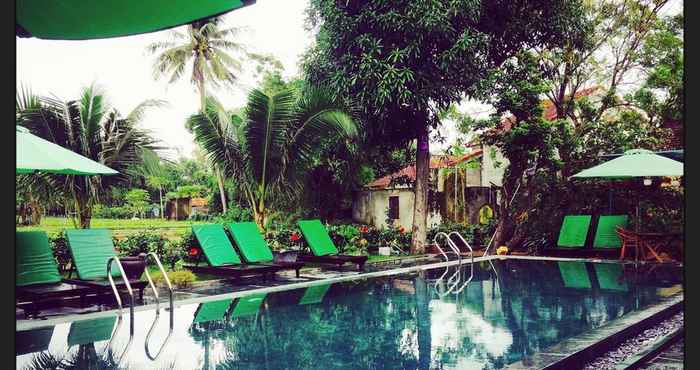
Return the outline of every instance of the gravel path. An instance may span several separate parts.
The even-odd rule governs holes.
[[[683,326],[683,311],[651,328],[645,330],[634,337],[627,340],[616,348],[603,354],[587,364],[583,369],[586,370],[593,370],[612,369],[620,362],[641,350],[645,347],[649,345],[658,338],[670,333]]]

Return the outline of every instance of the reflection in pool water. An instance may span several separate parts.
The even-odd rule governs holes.
[[[148,343],[149,355],[145,348],[146,335],[156,317],[155,311],[137,312],[134,338],[129,342],[129,318],[126,314],[122,322],[113,317],[72,322],[17,333],[17,368],[38,369],[63,368],[123,369],[493,369],[524,359],[564,339],[600,326],[629,312],[644,307],[680,290],[682,271],[678,268],[656,266],[654,271],[640,270],[630,265],[551,261],[505,260],[476,264],[473,279],[460,294],[440,295],[445,289],[432,283],[445,269],[431,270],[424,273],[322,285],[268,294],[256,294],[183,306],[176,309],[172,335],[168,336],[168,315],[162,311]],[[156,360],[151,360],[167,338],[167,343]]]

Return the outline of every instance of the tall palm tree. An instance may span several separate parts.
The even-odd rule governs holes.
[[[213,162],[220,166],[228,176],[237,179],[253,212],[254,220],[263,231],[266,226],[269,214],[269,201],[273,192],[275,196],[292,196],[300,193],[303,178],[314,159],[314,146],[321,137],[337,136],[339,146],[357,135],[357,125],[347,110],[330,99],[327,93],[314,89],[300,96],[295,89],[288,88],[272,94],[255,89],[248,95],[248,101],[244,111],[245,118],[242,122],[236,119],[236,115],[224,110],[218,102],[212,98],[208,99],[205,112],[196,114],[189,118],[189,123],[193,128],[195,139]]]
[[[154,66],[154,78],[159,79],[167,76],[170,84],[180,79],[191,64],[191,81],[196,87],[200,96],[200,110],[204,112],[206,97],[206,84],[216,87],[223,85],[232,86],[236,80],[235,72],[241,72],[241,63],[228,53],[233,52],[248,55],[245,46],[232,40],[240,31],[238,28],[220,28],[223,22],[220,16],[198,21],[187,26],[187,32],[170,31],[171,40],[152,43],[146,49],[151,54],[157,54]],[[223,179],[220,169],[214,166],[216,174],[224,213],[227,209],[227,205]]]
[[[98,200],[99,194],[110,186],[127,181],[127,173],[129,168],[142,162],[142,149],[156,149],[155,140],[149,136],[148,132],[137,127],[147,110],[164,105],[164,101],[154,100],[147,100],[141,103],[125,117],[108,105],[104,95],[96,86],[93,85],[83,89],[79,100],[64,101],[51,97],[28,97],[18,94],[17,101],[17,124],[24,126],[34,134],[107,166],[121,172],[112,176],[101,176],[50,175],[55,184],[60,184],[62,190],[66,195],[66,208],[74,211],[73,220],[76,227],[89,228],[93,206]]]

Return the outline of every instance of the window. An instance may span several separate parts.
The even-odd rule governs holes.
[[[389,218],[392,219],[399,219],[399,197],[397,196],[390,196],[389,199]]]

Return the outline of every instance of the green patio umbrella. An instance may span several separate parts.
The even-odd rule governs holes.
[[[569,178],[593,178],[616,179],[649,178],[652,177],[679,177],[684,175],[683,163],[654,153],[652,151],[641,149],[635,149],[627,151],[621,156],[601,164],[582,171]],[[640,216],[638,198],[636,209],[636,231],[639,232]]]
[[[89,159],[61,146],[48,141],[32,134],[25,128],[20,126],[16,126],[16,174],[41,172],[58,174],[79,175],[109,175],[118,174],[118,172],[93,160]]]
[[[683,163],[660,155],[655,154],[651,151],[642,149],[634,149],[625,152],[623,155],[594,167],[584,170],[570,177],[579,178],[600,178],[621,179],[637,177],[676,177],[683,176]]]
[[[190,23],[197,20],[219,15],[255,3],[255,0],[208,0],[204,1],[184,0],[103,0],[97,1],[75,0],[17,0],[16,5],[16,37],[35,37],[43,39],[66,40],[81,40],[107,38],[132,35],[158,31]]]

